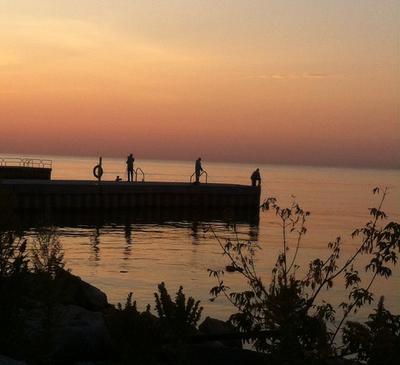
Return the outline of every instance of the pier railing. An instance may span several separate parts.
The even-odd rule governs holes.
[[[145,174],[143,170],[139,167],[138,168],[137,167],[135,171],[134,169],[135,175],[135,180],[137,183],[138,179],[138,175],[140,174],[142,178],[142,180],[140,181],[144,182],[145,180]]]
[[[201,174],[200,172],[200,179],[202,175],[205,175],[205,183],[209,182],[208,181],[208,174],[205,170],[202,170]],[[190,180],[191,184],[192,183],[194,178],[196,174],[196,172],[195,172],[191,175]]]
[[[10,157],[4,158],[6,157],[0,157],[0,167],[21,167],[42,168],[47,168],[51,169],[52,167],[52,160],[46,159],[24,158]]]

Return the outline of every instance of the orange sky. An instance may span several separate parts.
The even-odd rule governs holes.
[[[0,0],[0,153],[124,156],[131,151],[139,158],[192,159],[200,155],[207,160],[332,165],[400,167],[399,84],[399,41],[400,7],[398,1],[270,1],[186,0],[154,1]]]

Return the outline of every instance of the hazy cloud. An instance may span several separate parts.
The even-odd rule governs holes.
[[[267,80],[271,79],[286,80],[313,79],[320,79],[333,78],[338,76],[339,75],[317,72],[306,72],[302,73],[282,73],[262,74],[250,76],[247,76],[246,79],[254,79]]]

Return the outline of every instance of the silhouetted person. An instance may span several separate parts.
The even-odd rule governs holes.
[[[251,176],[251,180],[252,186],[257,186],[257,182],[259,187],[261,184],[261,178],[259,168],[257,168],[252,174]]]
[[[126,165],[127,163],[127,170],[128,178],[128,182],[131,181],[133,182],[134,164],[134,160],[135,160],[132,154],[130,154],[127,158]]]
[[[201,159],[200,157],[196,160],[195,165],[195,173],[196,179],[195,183],[198,184],[199,184],[200,180],[200,177],[201,173],[203,170],[201,163]]]
[[[122,178],[118,175],[117,174],[115,181],[118,182],[122,181]]]

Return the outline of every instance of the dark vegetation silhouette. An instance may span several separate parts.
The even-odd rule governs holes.
[[[31,250],[31,260],[34,272],[47,274],[54,278],[58,272],[63,270],[65,265],[64,260],[64,253],[56,229],[52,227],[48,230],[39,230],[35,240],[33,240]]]
[[[56,286],[63,267],[63,252],[56,233],[53,229],[43,229],[38,232],[38,237],[32,241],[32,250],[28,248],[27,240],[22,233],[16,230],[0,231],[0,353],[5,354],[17,355],[17,358],[29,358],[36,363],[40,363],[49,356],[48,350],[51,346],[52,329],[57,323],[55,308],[62,294]]]
[[[199,306],[200,302],[191,297],[187,299],[181,286],[177,292],[174,300],[170,297],[164,282],[158,285],[158,290],[155,294],[155,309],[157,316],[151,312],[151,305],[147,305],[145,311],[141,312],[137,309],[137,305],[132,293],[129,294],[124,305],[120,303],[108,313],[106,319],[109,326],[115,352],[122,363],[127,364],[134,358],[146,363],[185,363],[185,345],[189,337],[197,334],[196,326],[201,317],[202,307]]]
[[[374,295],[371,290],[372,285],[378,277],[389,278],[392,274],[392,268],[397,262],[400,249],[400,225],[395,222],[388,222],[382,207],[388,190],[381,191],[376,187],[373,192],[381,196],[377,208],[369,209],[370,219],[364,226],[352,232],[352,240],[358,240],[357,247],[351,257],[342,259],[342,237],[328,244],[329,254],[325,259],[317,258],[311,261],[307,270],[301,272],[297,262],[302,240],[307,231],[306,222],[310,213],[304,210],[295,202],[288,208],[279,207],[276,198],[268,198],[262,205],[263,211],[272,211],[278,218],[282,234],[282,248],[272,272],[272,280],[268,285],[257,272],[254,255],[260,248],[256,243],[220,239],[210,227],[228,261],[228,270],[242,276],[247,283],[247,290],[240,292],[233,291],[224,283],[224,270],[209,270],[209,274],[217,279],[217,285],[211,289],[212,300],[223,294],[236,310],[229,319],[238,331],[247,334],[246,339],[253,344],[256,350],[269,354],[273,360],[279,363],[324,363],[331,359],[343,358],[347,355],[356,355],[356,363],[376,364],[378,351],[387,352],[390,356],[380,357],[380,363],[392,364],[399,356],[399,318],[383,308],[383,297],[374,313],[365,325],[349,321],[348,317],[366,304],[371,304],[374,300]],[[338,309],[323,300],[323,290],[330,290],[334,285],[338,285],[342,279],[348,294]],[[358,262],[361,256],[368,255],[368,263],[361,269],[365,271],[365,284],[361,279]],[[343,345],[337,340],[343,329]],[[385,347],[379,343],[384,338]],[[294,241],[294,247],[289,246]]]
[[[198,334],[197,325],[203,309],[198,301],[191,297],[186,298],[181,286],[173,300],[164,283],[159,284],[155,297],[154,315],[149,304],[143,312],[139,311],[131,292],[124,305],[119,304],[115,307],[107,303],[96,306],[89,298],[85,298],[85,290],[95,290],[64,269],[64,254],[55,228],[42,228],[29,243],[22,233],[8,230],[0,232],[0,354],[26,361],[30,364],[72,364],[79,360],[100,360],[112,364],[131,364],[133,360],[143,364],[192,363],[187,358],[185,347],[188,337]],[[88,310],[99,316],[104,324],[104,344],[96,342],[98,346],[91,351],[72,341],[76,348],[71,348],[70,328],[64,325],[64,317],[75,313],[82,317],[88,317]],[[92,333],[94,327],[88,327],[88,336],[100,337],[97,333]],[[64,338],[63,330],[68,332],[66,348],[62,342]],[[86,338],[80,332],[80,327],[78,333],[79,338]],[[87,325],[83,323],[84,332]]]
[[[344,347],[347,351],[356,355],[357,360],[361,363],[366,362],[371,365],[376,365],[384,363],[393,364],[398,363],[400,356],[400,316],[391,314],[389,310],[385,310],[383,297],[381,297],[377,307],[372,314],[369,315],[369,320],[364,324],[353,321],[348,321],[343,330],[343,339]]]
[[[153,307],[149,305],[141,312],[131,292],[125,302],[115,306],[108,304],[105,294],[65,270],[64,254],[56,228],[42,227],[29,239],[18,228],[12,215],[0,204],[0,354],[32,364],[75,364],[84,362],[92,364],[277,364],[341,364],[349,354],[348,364],[394,364],[399,359],[400,317],[385,310],[383,297],[365,324],[349,320],[350,315],[375,299],[371,288],[377,277],[390,278],[400,250],[400,224],[389,221],[382,208],[387,192],[375,189],[374,193],[380,196],[378,207],[370,209],[370,219],[364,226],[354,231],[352,237],[358,244],[353,254],[343,258],[341,237],[328,245],[329,253],[327,258],[315,258],[303,272],[297,264],[309,214],[295,202],[288,208],[280,208],[275,198],[266,199],[262,206],[264,211],[274,213],[278,218],[282,232],[282,249],[272,273],[272,280],[267,285],[257,271],[255,257],[259,247],[252,242],[243,242],[238,239],[223,241],[209,228],[218,241],[224,254],[228,259],[228,271],[243,277],[247,284],[247,289],[236,293],[224,284],[224,270],[209,270],[210,275],[216,278],[217,284],[211,291],[213,299],[223,294],[236,310],[229,319],[234,332],[227,332],[225,323],[208,318],[198,326],[203,310],[198,300],[185,295],[182,287],[171,297],[164,283],[159,284]],[[323,299],[323,293],[343,281],[348,294],[338,309]],[[239,339],[249,342],[257,352],[242,350],[240,346],[226,344]],[[222,331],[206,333],[206,322],[223,327]],[[364,266],[360,266],[359,258],[369,258]],[[365,270],[363,283],[360,271]]]
[[[176,295],[175,301],[173,301],[168,293],[164,282],[158,285],[159,293],[155,293],[155,301],[156,303],[155,308],[160,319],[166,330],[173,327],[176,331],[170,335],[173,337],[178,337],[190,335],[194,333],[193,330],[197,325],[197,324],[200,319],[203,309],[200,305],[200,301],[196,301],[193,297],[189,297],[187,301],[184,293],[183,292],[183,288],[181,285]]]

